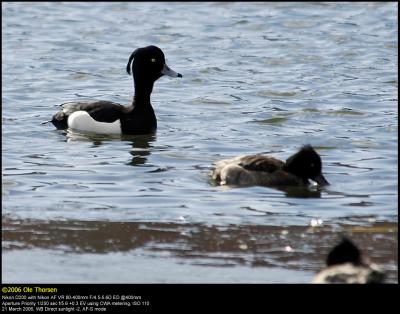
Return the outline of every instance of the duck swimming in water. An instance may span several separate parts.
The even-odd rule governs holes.
[[[153,89],[154,82],[164,75],[175,77],[182,77],[182,75],[169,68],[166,63],[164,54],[161,49],[155,46],[148,46],[136,49],[130,56],[126,68],[127,74],[133,74],[135,92],[131,106],[125,106],[109,101],[80,101],[64,103],[60,111],[54,115],[51,121],[57,129],[65,129],[70,128],[74,130],[86,132],[106,134],[147,134],[154,133],[157,127],[157,120],[152,106],[149,99]]]
[[[311,145],[305,145],[297,153],[290,157],[285,162],[269,156],[261,155],[253,155],[241,156],[230,159],[221,160],[215,163],[215,168],[212,174],[212,178],[220,185],[249,186],[253,185],[272,186],[307,186],[310,178],[321,186],[329,185],[329,183],[322,174],[322,162],[320,157]]]

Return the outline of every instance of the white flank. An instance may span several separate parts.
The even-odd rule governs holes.
[[[108,134],[121,134],[121,125],[119,119],[112,123],[103,122],[99,122],[95,120],[85,111],[74,111],[68,118],[68,125],[71,129],[79,131],[95,133]]]

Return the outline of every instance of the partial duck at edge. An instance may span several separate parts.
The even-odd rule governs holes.
[[[370,263],[368,259],[364,256],[356,245],[346,237],[342,237],[341,242],[335,246],[333,248],[328,254],[326,264],[328,265],[318,273],[313,279],[312,283],[323,284],[373,284],[384,283],[385,278],[385,274],[376,264]]]

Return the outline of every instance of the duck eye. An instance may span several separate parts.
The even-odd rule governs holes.
[[[310,166],[312,168],[314,168],[314,163],[311,163]]]
[[[152,63],[155,63],[156,61],[155,57],[154,59],[153,57],[151,60]]]

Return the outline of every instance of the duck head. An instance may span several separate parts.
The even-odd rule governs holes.
[[[329,185],[329,182],[325,178],[322,173],[322,162],[320,157],[311,145],[306,145],[301,148],[301,150],[286,160],[285,169],[303,179],[304,183],[308,183],[308,179],[313,180],[321,186]]]
[[[357,246],[353,243],[346,237],[342,237],[341,242],[332,249],[329,253],[327,259],[327,266],[336,265],[346,263],[351,263],[354,265],[358,265],[362,264],[361,253]]]
[[[155,46],[146,46],[148,47],[138,48],[130,55],[126,68],[126,70],[129,75],[133,74],[135,82],[140,80],[141,82],[149,84],[149,83],[153,83],[163,75],[167,75],[173,77],[182,77],[181,74],[174,71],[168,67],[166,63],[164,54],[161,49]]]

